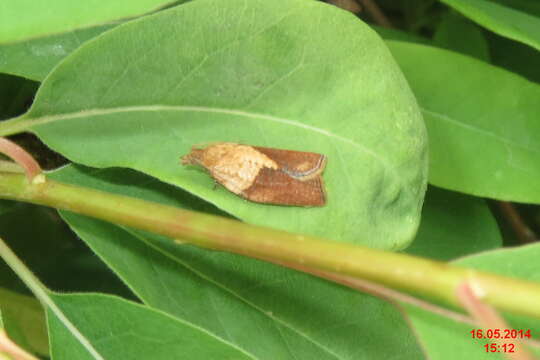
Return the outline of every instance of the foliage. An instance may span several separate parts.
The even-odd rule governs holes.
[[[305,259],[310,258],[310,237],[382,250],[376,262],[395,252],[441,261],[434,267],[467,268],[522,279],[525,285],[539,283],[538,244],[507,246],[532,237],[540,225],[540,124],[537,118],[540,105],[540,8],[520,0],[429,0],[375,1],[355,15],[332,4],[358,10],[342,1],[288,0],[199,0],[175,2],[140,0],[106,6],[57,1],[45,8],[30,1],[9,2],[0,14],[0,120],[0,136],[10,136],[49,168],[47,179],[107,193],[114,202],[118,195],[295,233],[295,239],[306,237]],[[94,218],[84,211],[99,203],[99,197],[82,201],[75,196],[56,202],[6,191],[6,171],[0,162],[0,199],[0,212],[0,235],[24,262],[16,266],[2,244],[0,254],[16,272],[1,264],[0,305],[2,327],[19,346],[42,358],[67,359],[333,359],[504,358],[485,351],[490,339],[471,339],[471,329],[482,327],[462,321],[454,306],[429,295],[454,291],[449,287],[415,292],[378,273],[377,265],[367,279],[437,305],[443,311],[399,297],[388,300],[262,260],[288,265],[269,256],[208,250],[139,227],[112,221],[108,212]],[[207,173],[179,165],[179,158],[197,144],[226,141],[326,154],[329,163],[323,175],[329,203],[321,208],[281,207],[247,202],[213,183]],[[529,317],[510,301],[503,314],[512,329],[529,329],[538,340],[540,320]],[[177,226],[187,228],[193,218],[203,231],[212,227],[194,215]],[[385,274],[399,274],[402,265],[387,262]],[[529,352],[540,354],[539,348],[529,341]],[[227,241],[244,241],[242,231]],[[530,304],[530,313],[540,313],[540,305]],[[22,201],[51,205],[56,210]]]

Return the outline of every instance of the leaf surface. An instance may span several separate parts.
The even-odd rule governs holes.
[[[49,296],[72,326],[67,326],[67,322],[51,311],[48,312],[48,324],[51,337],[51,357],[58,360],[107,359],[186,359],[208,359],[212,360],[231,359],[246,360],[251,358],[234,347],[191,325],[144,306],[111,296],[95,294],[77,294],[63,295],[50,293]]]
[[[46,76],[59,62],[87,40],[91,39],[114,26],[113,24],[105,25],[75,30],[49,36],[19,42],[11,44],[6,44],[0,45],[0,72],[6,73],[19,76],[38,81],[42,81]]]
[[[43,308],[35,298],[17,293],[8,289],[0,288],[0,294],[1,324],[10,339],[17,343],[21,347],[25,350],[43,355],[48,355],[48,339]]]
[[[438,25],[433,36],[433,45],[444,48],[477,58],[484,61],[489,62],[489,50],[487,42],[481,28],[467,19],[453,12],[446,14]]]
[[[29,114],[14,121],[20,129],[33,131],[50,147],[76,162],[95,167],[129,167],[151,175],[165,182],[179,186],[246,222],[346,241],[358,241],[372,247],[395,249],[404,248],[416,233],[426,180],[426,141],[424,125],[413,96],[384,44],[374,32],[355,17],[332,6],[305,0],[251,1],[199,0],[120,26],[87,43],[67,58],[44,82]],[[327,205],[321,208],[305,208],[263,205],[246,201],[220,187],[214,191],[213,181],[205,172],[179,165],[179,157],[189,152],[192,145],[216,141],[229,141],[261,146],[321,153],[329,158],[324,175],[328,197]]]

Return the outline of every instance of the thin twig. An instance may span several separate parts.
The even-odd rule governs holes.
[[[390,21],[379,7],[375,1],[376,0],[357,0],[366,10],[371,17],[372,17],[376,24],[385,27],[390,28],[394,27]]]
[[[519,240],[523,243],[529,243],[534,242],[538,240],[535,234],[528,226],[523,219],[520,214],[512,203],[504,201],[496,201],[497,205],[505,218],[509,223],[516,235]]]
[[[18,145],[11,141],[5,138],[0,137],[0,152],[6,155],[12,159],[23,168],[27,177],[29,181],[33,181],[39,175],[43,173],[40,166],[37,162],[28,152]]]

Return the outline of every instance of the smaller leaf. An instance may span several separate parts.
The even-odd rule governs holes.
[[[523,43],[540,50],[540,18],[503,6],[491,1],[483,0],[440,0],[479,24],[498,34]]]
[[[489,62],[489,50],[487,42],[481,29],[467,19],[450,11],[439,24],[434,35],[434,45],[438,46],[464,54],[469,55],[484,61]]]
[[[35,298],[19,294],[14,292],[0,287],[0,306],[3,325],[9,337],[24,349],[33,352],[43,355],[48,355],[48,339],[43,308]]]
[[[0,72],[2,72],[27,78],[33,80],[42,81],[49,72],[64,58],[86,41],[115,26],[110,24],[106,25],[74,30],[63,33],[15,43],[0,45]]]
[[[0,14],[0,44],[30,39],[101,24],[122,18],[133,17],[147,13],[157,9],[172,2],[171,0],[125,0],[106,2],[93,0],[82,3],[66,0],[44,1],[22,0],[3,2]]]
[[[51,340],[51,356],[56,360],[91,359],[147,359],[158,360],[183,359],[190,360],[253,359],[230,344],[216,338],[208,333],[187,323],[146,307],[113,296],[82,294],[63,295],[50,293],[51,298],[73,325],[76,333],[72,331],[53,313],[49,311],[48,318]],[[81,345],[84,340],[96,351],[91,357],[87,348]]]
[[[486,250],[497,248],[502,245],[502,239],[496,222],[487,205],[485,200],[429,186],[422,214],[422,221],[416,238],[410,247],[406,249],[406,253],[422,256],[444,261]]]

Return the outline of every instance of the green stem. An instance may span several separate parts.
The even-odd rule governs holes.
[[[457,288],[464,280],[482,290],[485,295],[481,300],[502,310],[540,318],[540,284],[496,275],[403,254],[393,253],[350,244],[341,243],[247,224],[224,218],[185,210],[139,199],[47,180],[43,183],[31,184],[22,174],[0,173],[0,198],[20,200],[49,206],[160,234],[205,248],[227,251],[252,257],[293,264],[369,280],[393,288],[432,298],[454,306],[460,306],[456,294]]]

